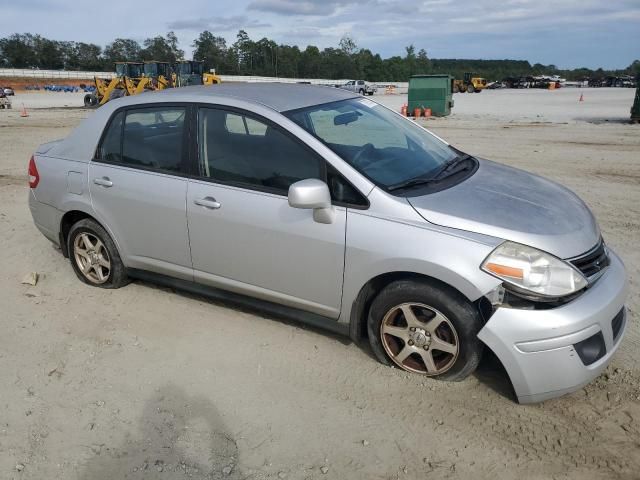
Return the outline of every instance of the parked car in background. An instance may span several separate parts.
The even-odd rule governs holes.
[[[287,316],[340,332],[356,340],[367,338],[377,360],[407,371],[444,380],[462,380],[474,371],[487,347],[502,361],[520,403],[540,401],[577,390],[600,374],[620,345],[627,325],[625,305],[628,285],[623,262],[606,246],[592,212],[575,194],[560,185],[527,172],[468,155],[395,112],[356,93],[338,89],[294,84],[228,84],[211,87],[189,87],[113,100],[99,109],[64,139],[40,145],[29,162],[29,205],[36,227],[67,256],[78,279],[93,287],[120,288],[134,277],[249,304],[263,312]]]
[[[0,89],[0,109],[10,109],[12,108],[12,104],[10,98],[7,97],[4,93],[2,89]]]
[[[339,88],[356,93],[363,95],[373,95],[377,90],[376,86],[367,82],[363,80],[351,80],[344,84],[339,86]]]
[[[10,96],[14,96],[15,94],[14,90],[10,87],[4,87],[3,90],[5,95]]]

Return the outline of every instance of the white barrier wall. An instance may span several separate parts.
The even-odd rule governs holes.
[[[51,78],[68,79],[92,79],[96,76],[100,77],[109,78],[113,76],[114,72],[92,72],[49,70],[27,69],[4,69],[0,68],[0,77],[15,77],[32,78],[36,79],[40,78],[53,79]]]
[[[115,72],[97,72],[75,71],[45,70],[31,69],[0,69],[0,77],[15,77],[39,79],[55,79],[90,80],[95,77],[106,78],[110,78],[114,76]],[[276,77],[248,76],[238,75],[219,75],[223,82],[269,82],[292,83],[306,82],[317,85],[336,85],[346,83],[349,79],[308,79]],[[378,82],[378,94],[384,93],[386,86],[390,85],[395,87],[395,93],[406,93],[408,86],[408,82]]]

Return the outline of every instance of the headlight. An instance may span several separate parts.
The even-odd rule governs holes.
[[[570,264],[547,253],[531,247],[507,241],[499,246],[486,258],[481,267],[485,271],[501,279],[507,284],[515,287],[536,296],[557,298],[569,295],[578,291],[587,286],[587,281],[581,273]]]

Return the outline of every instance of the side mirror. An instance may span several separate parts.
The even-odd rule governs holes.
[[[313,217],[315,222],[327,224],[333,223],[335,216],[335,210],[331,202],[331,196],[327,184],[320,180],[316,179],[304,179],[293,184],[289,187],[288,196],[288,202],[291,207],[303,209],[313,209]]]

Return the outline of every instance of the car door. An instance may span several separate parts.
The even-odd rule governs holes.
[[[341,302],[344,260],[346,208],[336,207],[336,220],[330,224],[315,223],[311,210],[301,210],[290,207],[287,198],[288,187],[296,181],[308,178],[326,178],[324,160],[274,124],[246,113],[218,108],[202,108],[198,111],[198,155],[201,171],[200,178],[188,181],[187,210],[195,281],[336,318],[339,314]]]
[[[187,106],[170,106],[134,108],[122,110],[115,114],[106,130],[103,139],[89,168],[89,186],[92,204],[99,221],[108,229],[115,240],[124,263],[127,267],[147,270],[188,280],[193,280],[186,216],[187,174],[190,168],[187,152]]]

